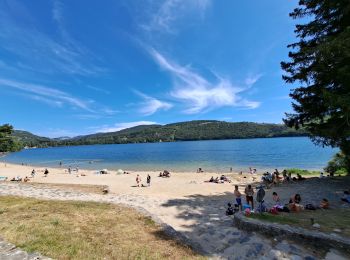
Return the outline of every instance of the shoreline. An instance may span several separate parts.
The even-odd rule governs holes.
[[[66,169],[70,167],[73,169],[77,167],[81,170],[95,172],[100,170],[105,169],[112,172],[116,172],[121,169],[121,170],[131,172],[162,172],[165,170],[175,173],[197,173],[196,170],[201,167],[204,171],[203,173],[220,174],[238,174],[241,172],[244,174],[250,174],[249,167],[256,169],[258,174],[261,174],[267,172],[273,172],[277,168],[280,172],[286,169],[299,169],[303,170],[323,172],[325,170],[322,168],[313,168],[291,167],[269,167],[271,168],[264,167],[260,168],[255,166],[232,167],[232,171],[230,171],[230,167],[224,167],[228,170],[219,169],[205,168],[199,164],[197,168],[193,167],[194,168],[188,167],[183,169],[179,168],[178,169],[169,167],[160,168],[158,165],[146,167],[141,169],[137,167],[131,166],[133,165],[123,167],[123,165],[119,165],[114,166],[110,165],[101,165],[101,167],[92,168],[88,167],[81,166],[80,162],[68,164],[64,163],[59,167],[59,163],[55,166],[49,164],[45,164],[45,162],[36,164],[24,163],[17,163],[9,162],[3,159],[6,155],[2,157],[0,155],[0,163],[11,165],[26,166],[36,168]],[[95,165],[96,160],[92,159],[93,163],[88,165]],[[80,159],[85,162],[90,161],[87,159]],[[51,161],[60,162],[60,160],[53,160]],[[61,161],[64,162],[64,160]]]

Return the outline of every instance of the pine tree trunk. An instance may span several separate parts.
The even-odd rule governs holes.
[[[342,151],[345,156],[345,161],[347,173],[350,174],[350,141],[348,140],[344,140],[340,146],[341,151]]]

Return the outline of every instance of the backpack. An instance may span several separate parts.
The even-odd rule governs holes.
[[[312,210],[316,210],[316,207],[312,204],[307,204],[305,207],[305,209]]]

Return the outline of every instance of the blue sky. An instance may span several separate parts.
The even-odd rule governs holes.
[[[108,0],[102,1],[38,0],[34,1],[0,0],[0,123],[11,123],[17,129],[24,129],[43,136],[58,137],[110,131],[141,124],[163,124],[182,121],[206,119],[281,123],[285,112],[291,112],[291,101],[288,95],[290,86],[286,86],[281,79],[280,61],[287,59],[287,44],[294,42],[294,22],[287,14],[297,5],[296,1],[267,0],[263,1],[185,0]]]

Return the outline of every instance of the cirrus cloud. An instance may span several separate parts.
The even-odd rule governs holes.
[[[167,71],[172,75],[174,88],[170,93],[172,97],[184,103],[188,107],[183,111],[186,113],[191,114],[208,111],[214,109],[227,106],[254,109],[260,106],[260,102],[247,100],[240,95],[248,87],[240,87],[233,85],[231,81],[217,76],[217,81],[213,83],[208,80],[203,76],[195,72],[189,66],[181,66],[174,62],[167,59],[157,51],[154,49],[150,49],[149,51],[154,60],[158,63],[161,68]],[[251,85],[253,84],[258,80],[259,76],[256,76],[253,81],[251,78],[246,81]]]

